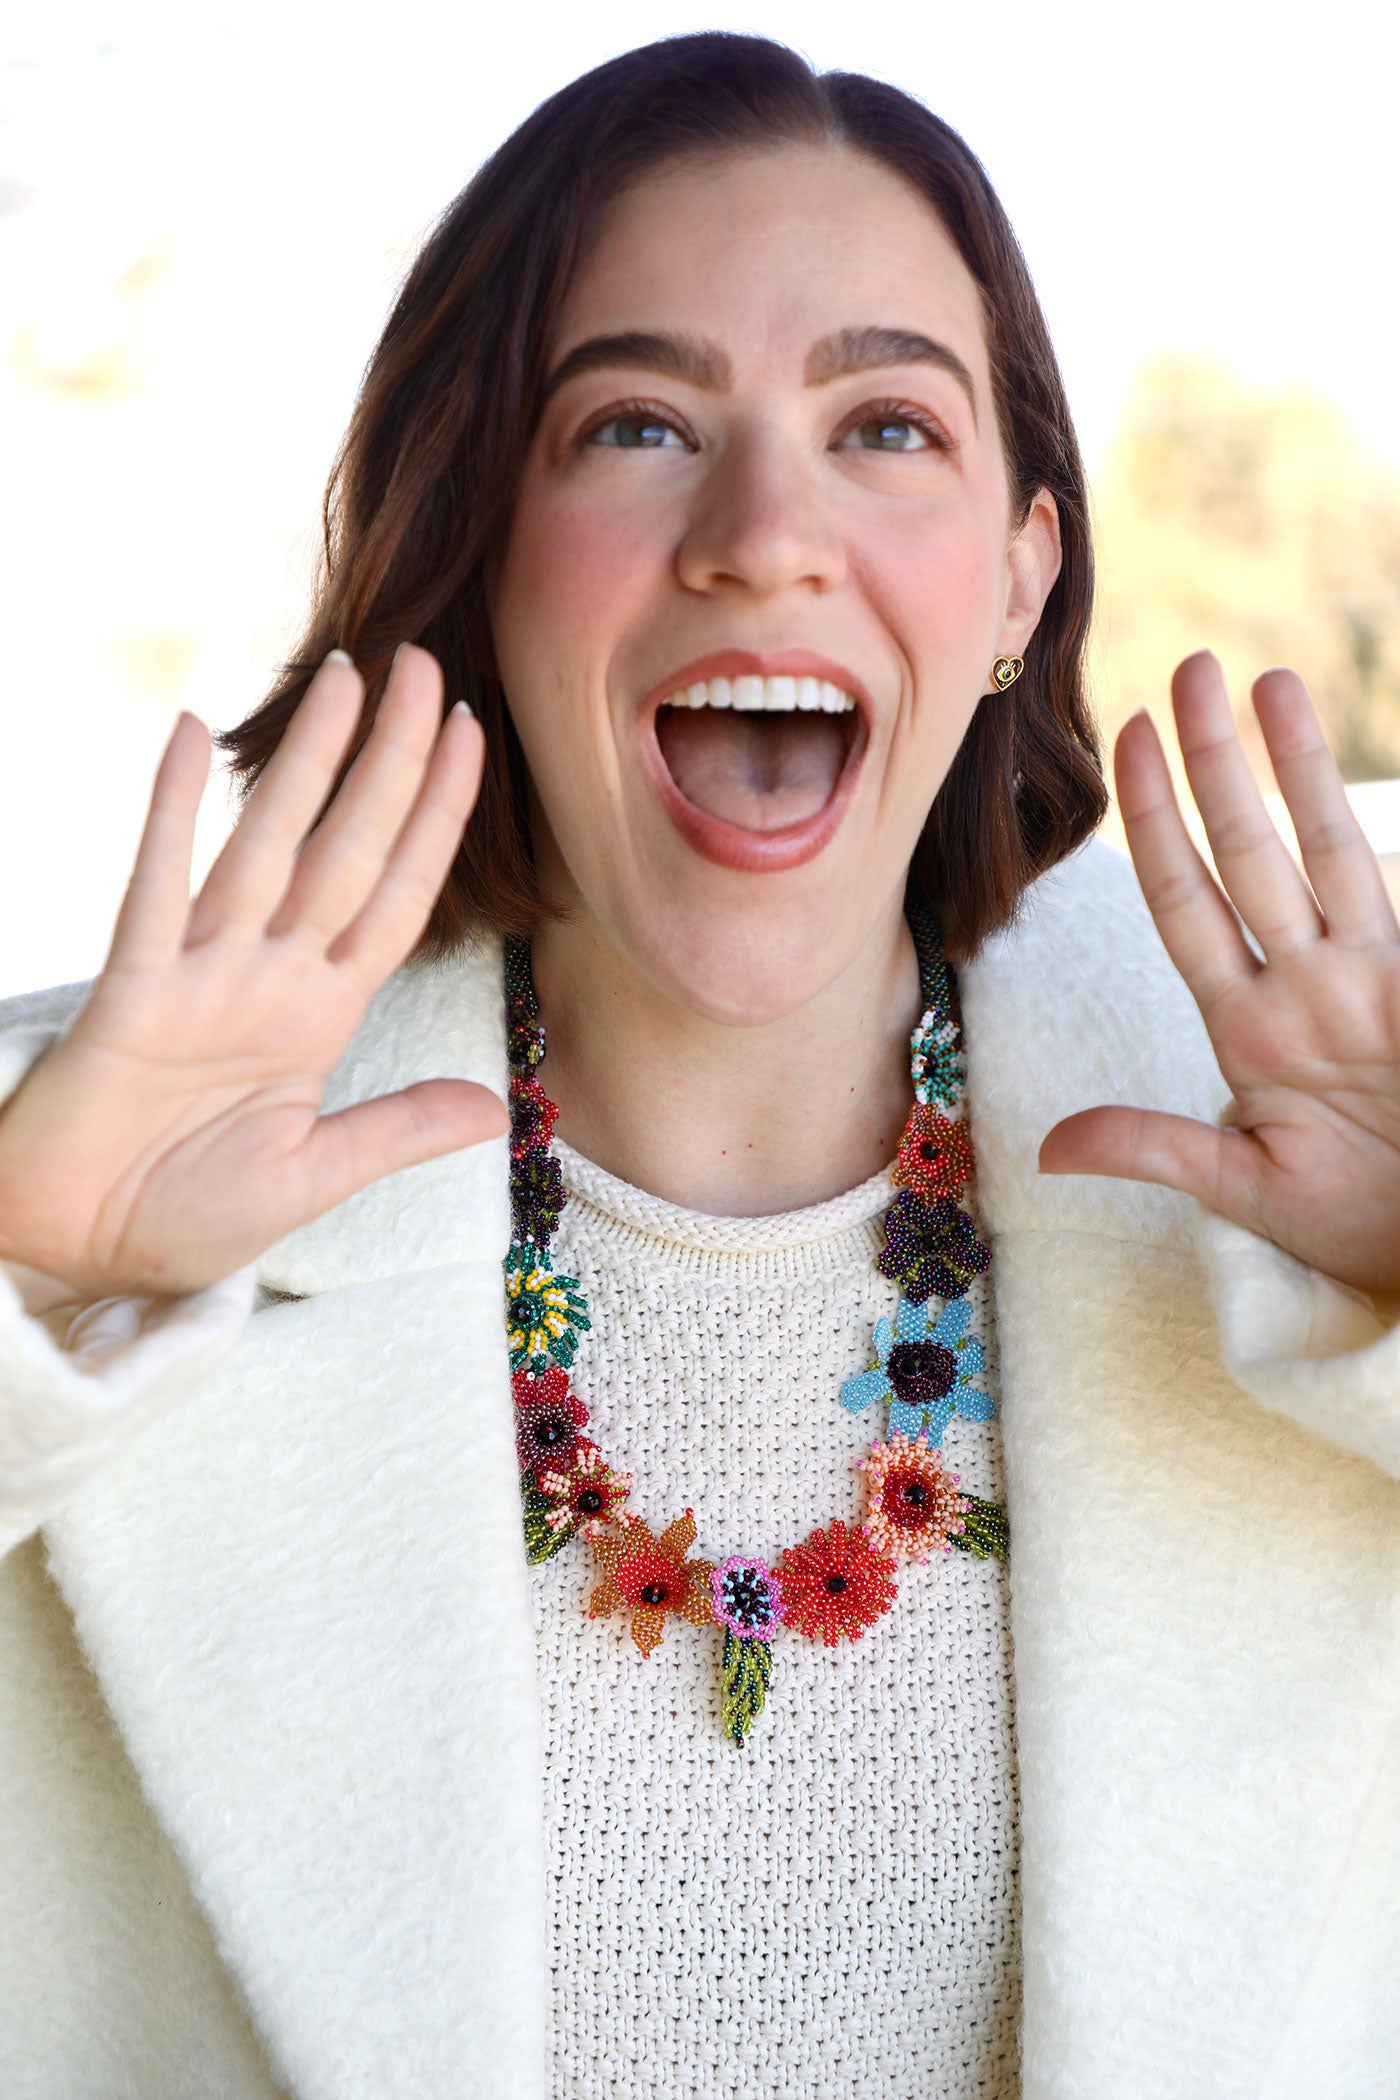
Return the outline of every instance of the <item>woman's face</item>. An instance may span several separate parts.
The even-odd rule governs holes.
[[[845,150],[795,148],[692,159],[649,174],[605,212],[564,304],[551,357],[552,382],[490,591],[497,662],[531,774],[537,861],[549,892],[666,996],[715,1021],[752,1025],[796,1011],[858,961],[878,930],[896,931],[907,863],[999,653],[1022,654],[1059,567],[1054,501],[1043,492],[1014,538],[976,286],[933,210],[886,169]]]

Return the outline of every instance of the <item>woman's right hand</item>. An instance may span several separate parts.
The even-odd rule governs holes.
[[[465,709],[442,718],[443,676],[430,653],[409,645],[399,651],[371,733],[316,831],[307,839],[360,719],[364,684],[347,659],[335,654],[317,672],[195,900],[189,898],[195,820],[208,773],[212,741],[203,722],[181,713],[158,767],[141,842],[102,972],[69,1032],[42,1055],[0,1111],[0,1256],[62,1280],[81,1298],[182,1294],[215,1283],[379,1176],[506,1131],[506,1107],[490,1089],[462,1080],[434,1079],[321,1117],[326,1082],[376,991],[416,945],[450,868],[480,784],[485,745],[479,725]]]

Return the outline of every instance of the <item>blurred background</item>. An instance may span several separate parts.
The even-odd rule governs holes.
[[[160,753],[181,706],[225,727],[259,700],[298,627],[316,552],[322,486],[377,332],[418,242],[483,157],[539,100],[592,63],[655,36],[699,28],[756,29],[797,46],[819,65],[876,73],[914,92],[960,130],[987,166],[1024,244],[1057,343],[1092,477],[1103,572],[1094,687],[1106,731],[1145,704],[1165,723],[1172,665],[1203,644],[1219,653],[1267,786],[1247,699],[1250,678],[1280,660],[1301,671],[1318,701],[1372,842],[1400,870],[1400,407],[1394,352],[1396,177],[1392,100],[1400,36],[1372,0],[1317,11],[1183,0],[1168,10],[1002,0],[993,10],[918,0],[740,0],[604,0],[558,13],[403,1],[382,12],[296,0],[171,6],[8,0],[0,35],[0,607],[6,646],[0,701],[0,993],[85,977],[100,968]],[[195,883],[225,837],[231,813],[217,760],[201,813]]]

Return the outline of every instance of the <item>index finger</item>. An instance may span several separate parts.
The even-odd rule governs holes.
[[[158,763],[150,799],[130,877],[114,922],[104,968],[149,966],[169,958],[179,946],[188,915],[191,872],[197,816],[207,780],[212,747],[207,728],[199,718],[182,709]]]

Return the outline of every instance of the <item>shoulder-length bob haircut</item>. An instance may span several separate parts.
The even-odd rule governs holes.
[[[1058,504],[1064,558],[1016,686],[980,705],[926,821],[910,872],[911,895],[936,913],[951,957],[964,957],[1011,918],[1024,886],[1083,841],[1107,805],[1098,744],[1085,689],[1085,648],[1092,607],[1092,550],[1083,466],[1048,331],[1019,245],[983,168],[961,138],[916,100],[878,80],[850,73],[817,74],[791,49],[759,37],[709,32],[659,41],[606,62],[546,100],[491,156],[448,209],[417,257],[373,354],[325,495],[323,567],[299,649],[265,702],[219,739],[245,802],[324,655],[337,645],[352,654],[367,680],[366,705],[336,786],[366,739],[397,643],[415,639],[444,667],[447,703],[464,696],[482,723],[488,755],[481,793],[448,878],[413,953],[437,961],[484,932],[528,934],[546,909],[531,854],[524,759],[495,670],[484,589],[489,564],[507,529],[519,470],[540,413],[557,318],[576,265],[602,206],[651,168],[690,155],[823,143],[856,151],[891,170],[930,202],[980,289],[993,389],[1017,526],[1042,486]]]

